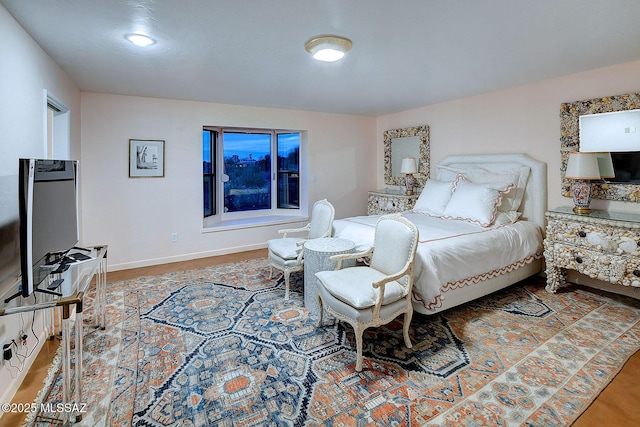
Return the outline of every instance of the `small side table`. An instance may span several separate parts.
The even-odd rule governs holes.
[[[310,315],[318,317],[319,313],[319,307],[317,297],[317,280],[315,273],[322,271],[334,270],[337,264],[329,259],[333,255],[352,253],[355,251],[355,243],[349,240],[340,238],[320,238],[306,241],[304,245],[304,305],[309,311]],[[342,268],[355,266],[357,260],[345,260],[342,264]]]

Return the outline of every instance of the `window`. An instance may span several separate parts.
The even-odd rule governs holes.
[[[203,132],[203,213],[204,217],[215,215],[230,215],[241,212],[248,213],[273,214],[280,210],[300,209],[300,132],[265,130],[247,130],[241,129],[204,127]]]

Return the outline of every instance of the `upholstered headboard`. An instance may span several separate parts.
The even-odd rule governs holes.
[[[518,210],[522,212],[522,218],[537,223],[544,231],[545,227],[545,213],[547,209],[547,176],[546,163],[541,162],[523,153],[508,153],[504,154],[450,155],[439,161],[438,165],[460,168],[470,167],[475,166],[497,172],[521,165],[530,167],[530,173],[525,190],[521,206]]]

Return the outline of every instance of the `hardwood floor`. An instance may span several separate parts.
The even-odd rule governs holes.
[[[572,426],[576,427],[606,426],[611,427],[625,427],[640,426],[640,380],[640,351],[632,356],[612,382],[594,401],[590,406]],[[141,276],[161,274],[167,272],[194,269],[214,265],[242,260],[267,257],[266,249],[262,249],[240,253],[169,264],[113,272],[107,273],[107,282],[132,279]],[[42,381],[47,373],[50,361],[58,345],[57,341],[48,341],[41,351],[12,402],[17,403],[23,403],[32,402],[42,386]],[[25,417],[21,414],[4,414],[0,420],[1,426],[20,426]]]

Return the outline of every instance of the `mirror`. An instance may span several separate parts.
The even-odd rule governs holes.
[[[581,150],[580,117],[620,111],[627,111],[637,109],[640,104],[640,93],[633,93],[602,98],[591,99],[561,104],[560,118],[561,122],[561,161],[562,195],[566,197],[571,197],[570,192],[571,180],[566,178],[565,174],[569,153]],[[640,184],[592,181],[592,198],[609,200],[640,202]],[[582,135],[588,145],[589,137]],[[594,147],[587,146],[588,150]],[[600,151],[613,151],[609,149]]]
[[[416,188],[421,189],[429,177],[430,165],[429,150],[429,127],[425,125],[421,126],[399,129],[388,130],[384,132],[384,169],[385,183],[388,185],[394,185],[403,186],[405,182],[405,175],[400,172],[401,168],[402,159],[408,157],[413,157],[417,160],[418,173],[414,175],[417,182]]]

